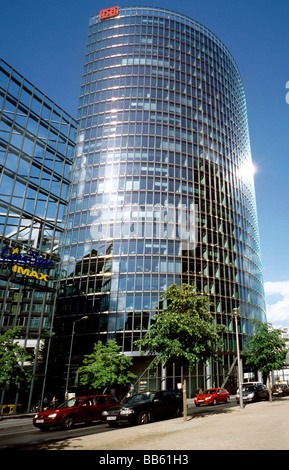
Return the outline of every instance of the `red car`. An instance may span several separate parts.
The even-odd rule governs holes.
[[[211,404],[212,404],[216,405],[217,403],[224,402],[228,403],[230,400],[230,395],[228,391],[226,389],[222,388],[212,388],[206,390],[200,394],[195,398],[194,402],[196,406]]]
[[[289,389],[288,385],[280,384],[274,384],[272,388],[272,395],[275,396],[284,396],[289,395]]]
[[[80,422],[91,422],[94,420],[101,419],[103,411],[109,410],[110,408],[119,404],[119,400],[113,395],[91,395],[93,396],[72,398],[64,402],[63,404],[56,408],[43,411],[36,414],[33,419],[33,425],[41,430],[47,430],[51,427],[60,426],[64,429],[68,430],[73,428],[74,424]]]

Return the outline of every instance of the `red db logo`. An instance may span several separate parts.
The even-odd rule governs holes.
[[[117,16],[119,13],[119,7],[113,7],[101,11],[100,14],[100,19],[105,19]]]

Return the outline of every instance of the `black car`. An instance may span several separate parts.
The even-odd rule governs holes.
[[[254,402],[258,401],[262,399],[269,400],[269,392],[266,386],[262,384],[257,384],[259,385],[243,385],[243,401],[246,402],[250,402],[248,401]],[[236,400],[238,404],[240,400],[239,392],[239,390],[236,395]]]
[[[109,425],[113,426],[119,423],[142,424],[146,424],[152,420],[169,418],[181,416],[183,410],[182,397],[182,391],[167,390],[169,391],[159,391],[138,393],[128,398],[121,404],[103,412],[102,417]]]

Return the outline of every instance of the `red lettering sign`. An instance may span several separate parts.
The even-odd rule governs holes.
[[[101,11],[100,14],[100,19],[105,19],[117,16],[119,13],[119,7],[113,7]]]

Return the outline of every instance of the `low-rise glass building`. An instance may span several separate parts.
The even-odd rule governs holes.
[[[245,96],[241,77],[234,59],[224,44],[208,29],[191,18],[165,9],[149,7],[115,7],[101,12],[90,19],[78,112],[79,123],[69,197],[64,219],[66,228],[61,244],[62,248],[63,271],[56,323],[59,336],[68,351],[73,323],[87,314],[90,321],[78,325],[75,334],[72,362],[75,371],[84,354],[91,353],[95,341],[115,338],[126,354],[131,355],[143,386],[158,388],[161,383],[173,388],[180,382],[182,372],[173,366],[153,374],[145,369],[151,359],[142,357],[134,342],[148,329],[159,306],[159,298],[171,284],[192,284],[211,298],[216,322],[227,325],[228,331],[224,336],[223,363],[192,371],[187,393],[194,393],[197,387],[224,383],[234,366],[236,357],[236,339],[232,314],[233,309],[239,308],[239,330],[241,341],[253,332],[252,319],[266,320],[258,225]]]
[[[76,125],[76,121],[3,60],[0,59],[0,286],[0,333],[20,325],[22,333],[21,345],[35,354],[28,408],[41,397],[31,397],[38,371],[36,366],[40,349],[51,336],[55,304],[56,282],[58,278],[60,258],[58,252],[60,234],[63,229],[62,218],[66,202],[67,192]],[[45,366],[41,370],[41,384],[45,376]]]

